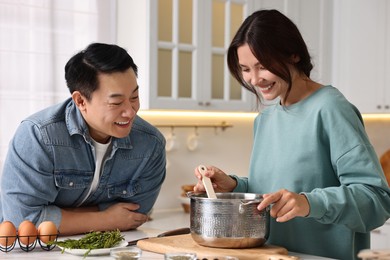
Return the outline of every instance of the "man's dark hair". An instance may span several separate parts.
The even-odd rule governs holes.
[[[131,56],[127,52],[126,50],[116,45],[100,43],[92,43],[85,49],[76,54],[69,60],[65,66],[65,79],[70,92],[78,91],[90,101],[93,92],[98,89],[99,85],[98,78],[98,73],[103,73],[108,74],[116,72],[123,72],[131,68],[132,68],[137,77],[138,69]]]

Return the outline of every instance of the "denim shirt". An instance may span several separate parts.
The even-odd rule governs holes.
[[[17,227],[23,220],[28,219],[37,224],[47,220],[53,221],[58,227],[61,221],[61,208],[74,207],[78,206],[89,191],[94,175],[95,165],[94,150],[86,123],[72,100],[68,99],[63,103],[50,107],[35,114],[22,121],[11,142],[5,162],[1,182],[0,220],[11,220]],[[97,189],[85,201],[81,206],[97,205],[101,211],[117,202],[126,202],[137,203],[141,207],[136,211],[146,214],[150,212],[157,198],[166,174],[165,138],[156,128],[137,116],[134,121],[132,129],[129,135],[123,138],[112,138],[112,148],[102,165],[102,171]]]

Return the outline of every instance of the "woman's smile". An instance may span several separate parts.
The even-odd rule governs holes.
[[[272,84],[258,86],[262,92],[268,92],[273,87],[275,83],[270,83]]]

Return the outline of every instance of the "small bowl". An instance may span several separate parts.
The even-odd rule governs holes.
[[[239,260],[239,258],[232,256],[206,256],[198,258],[198,260]]]
[[[167,260],[196,260],[197,258],[195,253],[194,253],[176,252],[174,253],[165,253],[164,255],[164,259]]]
[[[139,248],[135,246],[129,246],[131,247],[114,248],[110,250],[110,256],[118,260],[136,260],[140,259],[142,254],[142,250]]]

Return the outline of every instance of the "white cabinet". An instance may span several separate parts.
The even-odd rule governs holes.
[[[118,44],[127,49],[139,67],[139,82],[141,109],[171,109],[206,110],[253,111],[256,105],[253,95],[242,87],[231,77],[226,64],[226,50],[234,34],[243,21],[253,10],[252,0],[214,0],[210,1],[194,0],[150,0],[140,1],[118,0]]]
[[[294,20],[303,34],[313,58],[315,66],[312,74],[312,78],[326,84],[330,82],[331,70],[331,25],[332,1],[291,0],[287,2],[283,0],[265,0],[261,1],[245,0],[152,0],[138,1],[118,0],[118,44],[126,48],[139,67],[139,77],[141,109],[175,109],[198,110],[247,111],[254,111],[256,107],[255,96],[242,87],[231,77],[226,64],[226,51],[234,34],[245,18],[255,10],[263,8],[273,8],[278,9]]]
[[[390,221],[387,221],[384,225],[372,231],[371,232],[371,249],[390,249]]]
[[[390,112],[390,35],[390,2],[387,0],[346,0],[342,1],[335,1],[334,16],[334,66],[333,71],[335,83],[352,103],[356,105],[362,113],[373,113]]]
[[[311,77],[322,84],[331,84],[342,91],[344,95],[364,113],[390,112],[390,87],[386,85],[390,80],[390,4],[389,0],[351,0],[337,1],[321,0],[317,1],[307,0],[212,0],[208,1],[196,0],[148,0],[142,1],[118,0],[118,43],[130,52],[139,68],[139,79],[141,103],[141,109],[222,110],[229,111],[254,111],[256,104],[253,95],[237,84],[231,77],[226,65],[226,51],[230,41],[243,19],[256,10],[266,8],[278,9],[292,19],[298,26],[308,46],[314,65]]]

